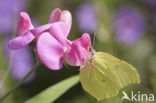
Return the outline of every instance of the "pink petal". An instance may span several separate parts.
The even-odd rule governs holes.
[[[72,16],[70,12],[66,10],[64,10],[63,12],[62,10],[60,17],[60,21],[65,22],[63,23],[67,24],[68,28],[68,30],[67,30],[69,34],[71,28],[72,22]]]
[[[10,49],[14,49],[13,50],[21,48],[25,46],[31,42],[32,42],[34,38],[35,38],[31,32],[29,32],[25,34],[14,38],[11,40],[10,40],[8,45]]]
[[[72,41],[71,41],[67,39],[66,41],[67,45],[67,48],[70,49],[72,45]]]
[[[68,28],[66,24],[62,22],[54,22],[56,23],[52,23],[52,24],[49,31],[52,36],[62,44],[62,45],[67,46],[66,41],[68,35],[67,31],[67,27]]]
[[[21,17],[18,23],[18,35],[23,35],[31,29],[33,28],[33,26],[30,19],[29,15],[25,12],[22,12],[20,13]]]
[[[69,50],[69,51],[66,55],[65,59],[68,64],[75,66],[81,66],[82,64],[82,57],[81,50],[81,46],[79,41],[75,41],[72,43],[71,50]]]
[[[81,36],[80,41],[82,46],[87,50],[90,45],[91,45],[91,41],[90,37],[88,33],[85,33]]]
[[[52,23],[61,21],[65,23],[65,25],[66,23],[68,27],[67,31],[67,35],[69,33],[71,28],[72,22],[72,16],[70,12],[66,10],[62,11],[59,9],[57,8],[53,10],[50,17],[49,23]]]
[[[52,24],[46,24],[41,26],[40,26],[31,30],[32,34],[36,37],[40,35],[42,33],[46,31],[48,31],[48,28],[49,30]]]
[[[53,10],[50,16],[50,19],[48,23],[52,23],[56,22],[60,20],[61,10],[58,8],[57,8]]]
[[[91,43],[90,42],[90,37],[88,33],[84,33],[81,37],[77,39],[72,42],[71,47],[68,51],[65,58],[66,62],[71,65],[76,66],[81,66],[83,61],[83,60],[88,58],[88,52],[87,52],[89,47]]]
[[[58,70],[62,68],[62,58],[64,54],[64,47],[52,36],[47,32],[44,32],[44,33],[40,35],[37,41],[37,52],[38,56],[42,63],[48,67],[50,69],[54,70]]]

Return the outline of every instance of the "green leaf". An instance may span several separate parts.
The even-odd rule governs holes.
[[[53,102],[66,92],[68,90],[72,87],[79,82],[79,75],[75,75],[77,76],[73,76],[58,83],[54,85],[53,85],[40,93],[30,99],[25,102],[26,103],[49,103]]]
[[[103,100],[101,99],[112,97],[117,95],[120,89],[130,84],[135,83],[139,83],[140,81],[139,76],[135,68],[131,65],[126,62],[120,60],[106,53],[102,52],[97,52],[93,57],[88,60],[80,72],[80,81],[83,87],[87,92],[93,96],[98,100]]]

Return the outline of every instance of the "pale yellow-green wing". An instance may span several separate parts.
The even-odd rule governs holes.
[[[139,76],[135,68],[131,65],[124,61],[118,59],[106,53],[102,52],[97,52],[94,56],[90,63],[87,64],[81,69],[80,74],[80,79],[82,86],[87,92],[93,96],[98,100],[102,100],[102,99],[111,97],[117,95],[120,89],[130,84],[137,83],[141,82],[140,81]]]

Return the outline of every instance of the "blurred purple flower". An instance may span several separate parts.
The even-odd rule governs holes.
[[[154,7],[156,6],[156,0],[141,0],[147,5],[148,3],[149,6]]]
[[[0,71],[0,96],[4,94],[5,90],[5,88],[2,77],[2,71]]]
[[[0,0],[0,32],[6,34],[11,32],[12,30],[14,20],[15,14],[16,14],[21,11],[24,10],[25,6],[25,4],[24,0]]]
[[[3,85],[3,81],[1,79],[0,82],[0,96],[3,95],[5,89],[3,87],[2,89]]]
[[[32,61],[32,56],[29,51],[28,47],[24,47],[26,48],[22,48],[13,52],[13,56],[12,60],[11,71],[13,77],[17,79],[22,79],[32,68],[34,64],[33,59]],[[31,74],[25,82],[27,82],[31,81],[34,77],[35,76],[33,73],[32,76]]]
[[[142,34],[143,35],[145,24],[143,16],[138,10],[131,7],[123,7],[117,11],[115,17],[113,27],[114,25],[114,29],[115,31],[116,37],[121,43],[125,43],[126,45],[130,45],[134,43],[141,38]]]
[[[94,32],[97,26],[97,20],[94,8],[92,4],[90,3],[85,3],[81,4],[77,9],[76,12],[76,16],[77,22],[79,27],[82,32],[86,32],[90,33]]]
[[[32,68],[34,64],[33,57],[30,52],[29,49],[29,47],[26,47],[19,49],[15,51],[13,51],[12,56],[11,72],[12,77],[17,80],[19,80],[23,78]],[[6,59],[8,62],[9,58],[10,57],[8,57],[10,53],[10,50],[7,45],[8,45],[8,41],[10,40],[5,40],[3,43],[4,49],[5,47]],[[32,73],[33,74],[29,76],[24,82],[24,84],[31,82],[34,78],[35,77],[35,73],[36,72]]]
[[[3,82],[4,81],[0,80],[0,91],[2,88]]]

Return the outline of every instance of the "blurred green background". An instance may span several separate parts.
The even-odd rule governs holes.
[[[96,51],[101,51],[106,52],[116,57],[126,61],[136,67],[141,79],[141,83],[138,85],[131,85],[122,89],[118,96],[100,101],[97,101],[87,93],[83,90],[80,83],[73,87],[61,97],[54,102],[57,103],[121,103],[122,91],[123,90],[129,93],[133,91],[137,93],[139,91],[142,93],[146,94],[152,93],[152,94],[156,93],[156,27],[156,0],[131,0],[127,1],[123,0],[24,0],[0,0],[0,39],[1,44],[0,49],[0,96],[6,91],[10,89],[13,85],[25,75],[25,70],[14,70],[13,66],[12,69],[6,77],[6,68],[9,64],[9,60],[16,62],[20,63],[20,68],[26,65],[30,65],[30,63],[26,64],[27,60],[23,59],[25,54],[19,53],[19,55],[17,62],[13,52],[6,53],[7,43],[3,43],[9,39],[10,39],[12,35],[16,36],[16,30],[19,17],[19,12],[24,10],[28,13],[36,26],[47,24],[51,11],[55,8],[59,8],[62,10],[69,10],[72,14],[72,26],[68,39],[73,40],[82,35],[82,33],[89,32],[92,39],[93,39],[95,34],[96,36],[95,40],[94,47]],[[42,64],[36,71],[30,80],[29,80],[14,92],[8,96],[4,103],[21,103],[45,89],[50,86],[66,78],[79,73],[79,67],[64,66],[61,70],[57,71],[53,71],[47,68]],[[30,48],[29,53],[31,54],[31,58],[32,62],[35,62],[35,55]],[[124,100],[123,103],[131,103],[131,101]],[[12,71],[16,71],[16,73],[12,73]],[[21,74],[21,77],[16,75]],[[24,63],[19,59],[20,57]],[[141,103],[147,103],[145,101]]]

